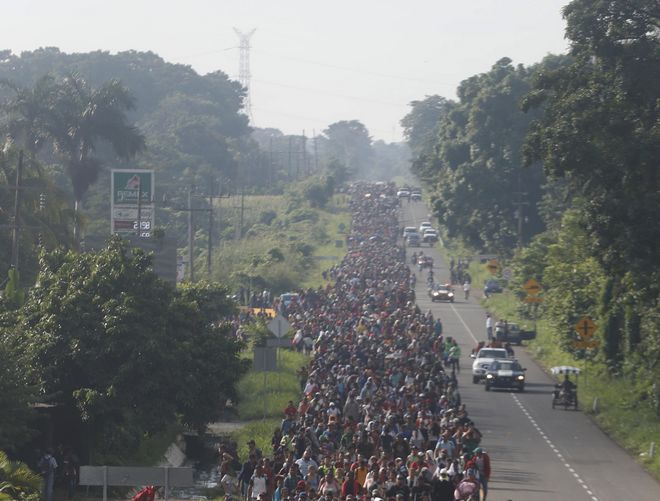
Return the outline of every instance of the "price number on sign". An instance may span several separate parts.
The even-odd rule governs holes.
[[[151,228],[151,222],[147,220],[148,221],[141,221],[140,224],[140,230],[150,230]],[[134,222],[133,229],[137,230],[138,228],[138,221]]]

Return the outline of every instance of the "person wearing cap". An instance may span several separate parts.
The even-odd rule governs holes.
[[[440,468],[438,475],[432,482],[433,490],[433,497],[434,501],[454,501],[454,485],[449,476],[447,468]]]
[[[472,460],[479,473],[479,479],[483,493],[483,497],[482,501],[485,501],[488,493],[488,482],[490,477],[491,471],[490,456],[480,447],[478,447],[474,450],[475,456]]]

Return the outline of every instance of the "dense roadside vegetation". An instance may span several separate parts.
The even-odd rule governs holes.
[[[512,269],[511,297],[489,299],[488,306],[506,316],[515,311],[524,318],[526,307],[518,307],[523,282],[533,277],[542,283],[544,302],[540,308],[539,338],[531,350],[543,363],[577,363],[588,369],[587,399],[597,396],[601,400],[597,420],[636,455],[648,451],[650,443],[660,438],[660,323],[659,294],[660,274],[655,250],[660,239],[660,181],[657,167],[660,156],[660,120],[657,81],[660,76],[660,49],[655,2],[648,0],[573,0],[564,11],[571,48],[567,57],[550,57],[528,68],[513,67],[509,59],[499,60],[489,72],[466,79],[459,88],[457,103],[433,96],[412,104],[411,112],[403,121],[414,156],[413,170],[432,191],[434,210],[447,235],[476,252],[498,253],[501,262]],[[595,337],[599,345],[592,349],[575,348],[575,323],[583,314],[591,317],[598,327]],[[648,465],[660,475],[658,458]]]
[[[201,76],[189,67],[167,63],[155,54],[142,52],[66,54],[53,47],[20,53],[0,52],[0,225],[12,229],[14,209],[21,227],[14,242],[11,231],[0,232],[0,282],[5,289],[0,302],[0,447],[15,457],[29,458],[36,449],[59,443],[71,444],[86,462],[152,464],[175,435],[184,429],[199,430],[225,412],[226,401],[239,402],[237,384],[249,365],[243,354],[246,347],[229,336],[222,320],[236,311],[230,297],[240,289],[275,293],[322,284],[322,272],[343,256],[345,232],[350,223],[340,185],[350,178],[390,177],[404,173],[408,158],[408,146],[374,141],[359,120],[343,120],[330,125],[316,138],[284,134],[276,129],[252,129],[242,111],[244,90],[220,71]],[[187,199],[189,191],[196,216],[193,231],[195,272],[206,281],[173,287],[160,281],[152,271],[152,257],[115,239],[95,252],[81,253],[87,241],[104,242],[108,237],[110,168],[144,168],[156,170],[157,235],[173,241],[184,257],[187,253]],[[214,211],[213,228],[205,223],[210,209]],[[47,443],[51,425],[56,443]],[[214,251],[207,270],[207,248]]]

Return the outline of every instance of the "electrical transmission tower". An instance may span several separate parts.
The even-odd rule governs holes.
[[[240,44],[239,47],[239,70],[238,79],[241,84],[246,90],[246,95],[244,101],[244,110],[251,123],[253,119],[251,108],[251,88],[250,81],[251,77],[250,68],[250,40],[256,29],[251,30],[249,33],[244,33],[235,28],[233,28],[239,39]]]

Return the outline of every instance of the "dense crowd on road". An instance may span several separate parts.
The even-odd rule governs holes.
[[[350,187],[352,222],[345,259],[329,271],[334,283],[322,289],[300,293],[299,298],[285,309],[296,336],[312,354],[310,365],[301,372],[301,402],[290,402],[272,439],[272,454],[264,454],[251,443],[249,458],[232,477],[232,459],[228,453],[220,468],[225,488],[239,498],[263,501],[347,500],[438,501],[461,499],[486,499],[491,459],[479,446],[481,435],[462,403],[455,375],[457,364],[450,363],[458,348],[431,312],[423,312],[414,302],[413,279],[402,247],[398,245],[398,202],[393,184],[362,184]]]

